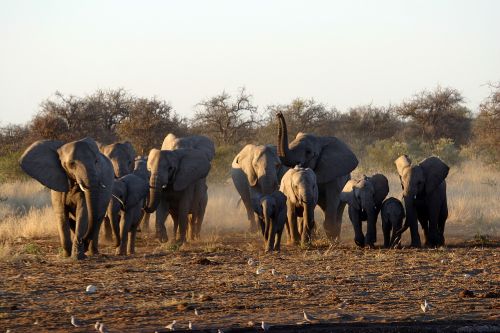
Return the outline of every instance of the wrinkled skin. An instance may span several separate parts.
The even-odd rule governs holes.
[[[287,168],[283,167],[281,162],[277,155],[276,149],[272,146],[268,146],[248,144],[237,154],[232,163],[231,176],[235,187],[239,194],[246,209],[251,232],[256,232],[258,228],[252,205],[252,199],[257,199],[264,195],[270,194],[277,190],[282,176]]]
[[[376,241],[376,225],[378,216],[383,202],[389,191],[388,179],[383,174],[376,174],[370,177],[364,176],[359,180],[350,180],[346,185],[341,195],[341,201],[348,203],[348,209],[349,217],[353,226],[355,237],[355,244],[361,247],[367,246],[373,248]],[[363,233],[362,228],[362,221],[367,221],[367,227],[366,238]]]
[[[381,214],[383,234],[384,234],[384,248],[390,248],[391,244],[395,243],[397,231],[401,230],[405,216],[404,208],[400,200],[393,197],[390,197],[385,200],[382,205],[380,214]]]
[[[84,259],[86,250],[90,248],[90,254],[98,254],[98,238],[100,226],[110,200],[113,181],[114,177],[112,165],[108,158],[100,153],[95,141],[89,138],[64,144],[63,142],[50,140],[43,140],[33,143],[23,154],[20,160],[21,168],[29,175],[52,190],[51,195],[52,204],[58,225],[60,240],[64,256],[71,256],[76,259]],[[71,230],[74,234],[71,240]]]
[[[258,217],[259,224],[264,238],[264,246],[265,252],[280,251],[280,246],[282,234],[286,221],[286,197],[281,191],[276,191],[270,194],[264,195],[260,198],[254,198],[252,199],[254,211]]]
[[[150,189],[147,202],[145,209],[148,214],[156,211],[156,231],[158,239],[162,242],[168,241],[167,231],[165,227],[166,219],[171,213],[174,224],[174,237],[173,241],[181,244],[185,242],[188,224],[189,214],[194,216],[198,215],[199,203],[196,198],[197,194],[195,191],[200,187],[198,182],[203,182],[207,176],[210,169],[210,163],[205,154],[199,150],[193,149],[160,150],[156,149],[152,149],[149,154],[148,159],[148,169],[151,174],[149,183]]]
[[[113,166],[115,178],[120,178],[128,174],[129,174],[133,171],[134,161],[136,154],[135,150],[130,142],[126,141],[124,142],[119,142],[107,145],[103,145],[99,147],[100,151],[109,158]],[[111,224],[106,215],[104,222],[104,235],[106,240],[112,240],[112,235]]]
[[[347,145],[336,137],[329,137],[317,136],[313,134],[298,133],[295,139],[289,145],[286,123],[283,114],[277,112],[278,122],[278,154],[283,164],[289,167],[293,167],[297,165],[310,168],[315,172],[317,179],[318,191],[319,195],[318,200],[318,204],[324,213],[325,218],[324,223],[324,227],[327,237],[332,241],[337,240],[340,234],[342,219],[342,215],[345,204],[341,204],[340,199],[340,194],[345,184],[350,178],[350,173],[358,164],[357,158]]]
[[[315,173],[309,168],[302,168],[298,166],[288,170],[282,178],[280,186],[280,191],[286,195],[287,199],[286,205],[287,207],[287,231],[289,244],[295,244],[300,242],[303,247],[311,243],[312,232],[315,226],[314,211],[318,201],[318,191]]]
[[[149,188],[148,180],[143,179],[133,174],[130,174],[114,180],[113,187],[113,195],[108,207],[107,214],[111,223],[115,240],[116,255],[126,255],[128,250],[128,254],[135,254],[135,242],[137,230],[142,218],[143,212],[143,206],[146,200],[148,194]]]
[[[162,150],[174,150],[183,148],[199,150],[204,153],[207,159],[211,162],[215,156],[215,146],[212,140],[204,136],[196,135],[178,138],[174,134],[170,133],[165,138],[162,145]],[[208,186],[207,186],[206,178],[197,182],[194,192],[193,204],[197,206],[197,209],[194,209],[195,214],[189,214],[188,233],[188,240],[194,240],[200,238],[201,229],[208,201]]]
[[[443,161],[438,158],[433,156],[423,160],[417,165],[412,165],[410,160],[407,155],[402,155],[395,162],[401,180],[406,214],[405,224],[397,238],[408,228],[410,228],[411,236],[411,247],[421,247],[421,244],[417,220],[420,222],[425,236],[425,245],[433,247],[441,246],[445,244],[444,234],[444,229],[448,213],[446,189],[446,178],[450,169]]]

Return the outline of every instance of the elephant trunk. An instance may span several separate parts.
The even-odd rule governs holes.
[[[87,220],[88,224],[86,229],[87,231],[84,236],[84,239],[87,239],[93,235],[94,229],[98,222],[98,216],[99,194],[99,189],[93,186],[89,189],[85,189],[84,194],[86,204],[87,212]]]
[[[156,174],[151,176],[150,180],[150,184],[149,195],[148,194],[145,210],[148,213],[153,213],[157,208],[159,204],[160,199],[161,189],[160,185],[158,181],[158,175]]]
[[[293,166],[294,162],[290,158],[290,152],[288,143],[288,139],[287,126],[283,114],[280,112],[277,113],[278,121],[278,146],[277,144],[278,155],[281,159],[282,163],[288,166]]]
[[[314,205],[307,202],[303,204],[303,217],[302,221],[301,240],[301,244],[304,245],[310,244],[311,240],[312,230],[314,226]]]

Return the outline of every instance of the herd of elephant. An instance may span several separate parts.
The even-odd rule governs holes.
[[[329,240],[334,241],[340,236],[342,216],[346,203],[355,234],[355,243],[359,246],[374,247],[376,240],[376,222],[380,212],[385,247],[392,247],[398,244],[404,231],[410,227],[412,248],[421,246],[417,219],[421,224],[427,246],[440,246],[444,244],[444,228],[447,217],[446,178],[449,167],[437,157],[430,157],[415,166],[405,154],[395,161],[403,191],[404,205],[396,198],[385,199],[389,191],[387,178],[381,174],[350,181],[350,174],[358,164],[356,156],[345,143],[337,138],[300,133],[289,144],[286,122],[282,114],[278,113],[278,146],[247,144],[234,158],[231,168],[232,180],[246,209],[250,229],[255,232],[261,230],[267,251],[279,250],[282,233],[286,227],[288,244],[310,244],[315,223],[314,210],[318,205],[324,213],[324,230]],[[64,255],[82,259],[88,254],[97,254],[100,228],[104,222],[105,238],[114,238],[117,255],[134,254],[136,234],[140,225],[148,223],[150,214],[156,212],[156,237],[162,242],[167,242],[166,218],[171,215],[174,227],[172,241],[179,243],[199,238],[208,198],[207,178],[215,152],[215,145],[205,136],[191,136],[179,138],[172,134],[167,134],[160,149],[152,149],[147,156],[137,156],[129,141],[102,145],[89,138],[67,143],[54,140],[40,140],[29,146],[20,159],[21,169],[51,190],[51,198]],[[362,221],[367,221],[366,237],[362,230]]]

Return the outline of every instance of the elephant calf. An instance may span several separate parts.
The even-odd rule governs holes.
[[[311,241],[312,231],[315,225],[314,216],[314,210],[318,202],[318,190],[316,180],[316,176],[313,170],[309,168],[304,168],[297,166],[287,171],[281,180],[280,191],[286,195],[287,199],[287,231],[290,243],[296,243],[300,240],[302,246],[309,244]]]
[[[137,229],[141,221],[143,214],[143,207],[148,194],[149,188],[148,181],[141,178],[133,174],[129,174],[115,180],[113,184],[112,199],[109,203],[107,213],[112,225],[112,230],[115,237],[116,255],[127,255],[127,244],[129,254],[134,254],[135,250],[135,241]]]
[[[362,248],[366,245],[373,248],[376,241],[376,226],[377,218],[383,202],[389,191],[388,179],[383,174],[376,174],[370,177],[364,176],[359,180],[350,180],[341,194],[341,201],[348,204],[348,209],[349,217],[353,226],[355,234],[355,243]],[[362,230],[362,221],[367,221],[367,225],[366,240]]]
[[[396,233],[402,228],[403,224],[403,220],[405,217],[405,212],[401,201],[393,197],[390,197],[384,201],[382,205],[380,214],[381,214],[383,234],[384,234],[384,247],[387,248],[393,246],[396,239]],[[392,238],[391,235],[391,230],[392,232]]]
[[[259,224],[261,228],[265,241],[265,252],[275,251],[280,251],[280,245],[282,234],[286,221],[286,197],[281,191],[276,191],[272,193],[259,198],[261,199],[253,198],[253,208],[258,217]]]

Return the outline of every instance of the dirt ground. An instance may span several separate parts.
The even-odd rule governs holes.
[[[96,321],[104,322],[109,332],[143,332],[166,331],[165,326],[176,319],[176,330],[187,329],[189,320],[195,328],[210,332],[225,331],[251,332],[260,330],[261,320],[271,325],[270,331],[290,332],[295,331],[333,332],[361,331],[365,332],[386,331],[412,332],[417,331],[442,331],[475,325],[488,331],[500,330],[500,263],[498,241],[455,242],[445,248],[438,249],[366,250],[344,243],[332,247],[318,242],[308,251],[285,245],[280,254],[264,255],[260,237],[243,233],[217,235],[180,247],[159,244],[150,233],[140,233],[136,255],[129,257],[116,257],[110,245],[102,245],[102,255],[78,262],[60,257],[58,241],[54,238],[33,241],[19,240],[17,246],[30,253],[19,259],[0,263],[0,331],[23,332],[92,332]],[[303,310],[317,319],[310,323],[304,322]],[[91,284],[97,287],[96,293],[87,294],[84,289]],[[420,308],[425,299],[432,307],[424,313]],[[72,326],[70,318],[73,314],[80,327]],[[249,257],[255,261],[256,265],[248,265]]]

